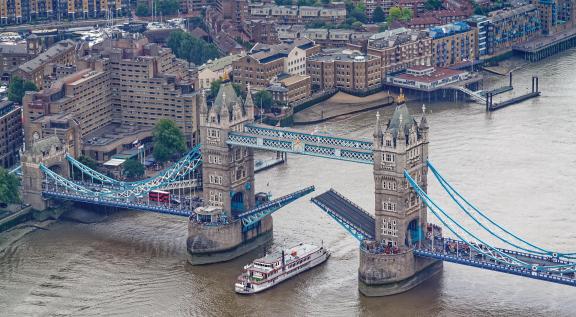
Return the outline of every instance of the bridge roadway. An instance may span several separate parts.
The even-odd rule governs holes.
[[[504,249],[499,248],[498,250],[512,256],[516,259],[527,263],[531,266],[530,268],[520,267],[494,260],[483,254],[473,249],[466,250],[466,243],[462,241],[446,238],[436,237],[433,249],[432,244],[430,239],[426,239],[422,244],[415,244],[413,251],[415,255],[424,257],[433,258],[449,262],[495,271],[531,278],[551,282],[567,285],[576,286],[576,277],[574,271],[576,268],[576,263],[566,261],[551,257],[547,257]],[[575,264],[565,268],[565,273],[560,270],[554,271],[545,271],[540,267],[545,266],[567,265],[569,264]],[[459,246],[458,250],[448,248],[449,243],[458,243]],[[478,245],[482,251],[487,249],[479,245]]]
[[[373,216],[334,190],[331,189],[313,198],[312,201],[321,208],[358,238],[360,234],[365,239],[373,239],[375,236],[375,220]]]

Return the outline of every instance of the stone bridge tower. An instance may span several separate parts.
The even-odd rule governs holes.
[[[231,83],[222,84],[213,103],[209,108],[203,93],[200,103],[200,138],[202,146],[203,167],[202,165],[204,207],[196,211],[196,215],[202,215],[202,219],[191,219],[189,223],[189,233],[187,241],[190,264],[206,264],[229,260],[245,253],[271,240],[273,224],[271,216],[264,218],[253,227],[248,229],[243,227],[238,215],[255,207],[254,180],[254,158],[252,149],[239,146],[233,146],[226,143],[230,131],[243,131],[245,125],[254,122],[254,106],[249,86],[247,96],[244,101],[237,95]],[[220,219],[216,224],[214,218]],[[212,219],[209,224],[206,219]]]
[[[250,94],[248,94],[245,103],[239,98],[231,84],[223,84],[220,88],[218,94],[210,108],[206,105],[205,98],[201,101],[200,110],[200,137],[202,146],[203,164],[202,174],[203,178],[203,190],[204,202],[208,205],[222,208],[229,218],[233,219],[240,213],[253,208],[255,204],[254,197],[254,158],[252,149],[238,146],[231,146],[226,143],[229,131],[243,131],[244,124],[252,123],[254,119],[254,106]]]
[[[408,171],[423,190],[427,190],[428,128],[427,120],[424,113],[419,123],[413,118],[405,104],[397,105],[394,113],[384,128],[378,116],[374,134],[374,161],[373,170],[375,185],[375,241],[366,242],[360,253],[359,280],[359,290],[367,296],[384,296],[403,292],[417,285],[436,272],[441,268],[441,262],[427,259],[416,258],[412,252],[412,246],[425,236],[427,221],[427,211],[426,207],[404,177],[404,171]]]
[[[62,176],[69,178],[69,166],[66,159],[66,150],[58,137],[54,135],[49,137],[33,141],[33,142],[22,155],[22,185],[23,200],[31,205],[33,209],[41,211],[46,209],[49,205],[47,200],[42,197],[44,174],[40,169],[40,163]]]

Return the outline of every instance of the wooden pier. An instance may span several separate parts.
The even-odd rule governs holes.
[[[553,35],[545,36],[529,42],[522,44],[513,47],[513,51],[519,56],[526,60],[533,62],[538,61],[571,48],[576,47],[576,28],[571,28]]]

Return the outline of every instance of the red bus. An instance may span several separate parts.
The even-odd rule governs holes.
[[[153,190],[149,192],[149,200],[152,201],[164,203],[168,203],[170,200],[170,193],[165,191],[155,190]]]

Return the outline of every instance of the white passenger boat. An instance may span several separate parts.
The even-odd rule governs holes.
[[[246,294],[258,293],[271,287],[298,274],[314,267],[326,261],[331,253],[322,246],[319,247],[314,245],[302,243],[291,248],[270,254],[255,260],[251,264],[244,266],[244,272],[239,276],[234,288],[237,293]]]

